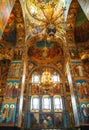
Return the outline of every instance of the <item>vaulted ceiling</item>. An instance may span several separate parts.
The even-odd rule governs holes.
[[[25,26],[25,42],[27,39],[28,44],[30,44],[29,47],[28,53],[29,57],[33,59],[33,61],[37,62],[38,63],[43,63],[45,57],[49,62],[57,62],[60,56],[61,57],[63,55],[63,51],[62,46],[63,48],[63,41],[59,38],[62,37],[59,33],[58,33],[57,37],[53,38],[50,42],[50,37],[48,37],[48,44],[47,44],[45,39],[43,35],[47,28],[45,27],[50,23],[45,22],[47,23],[43,25],[42,21],[39,22],[39,20],[35,19],[31,15],[27,14],[27,9],[25,13],[23,7],[22,5],[22,8],[20,2],[19,4],[20,8],[19,9],[24,12],[23,14],[24,15],[19,17],[19,14],[17,10],[17,12],[12,9],[12,10],[7,23],[4,30],[3,34],[0,41],[0,48],[1,48],[0,52],[1,57],[0,55],[1,58],[3,54],[1,54],[3,52],[3,48],[7,53],[13,52],[13,48],[16,46],[17,38],[17,19],[19,23],[20,21],[21,23],[21,17],[23,17]],[[82,9],[78,4],[77,0],[74,0],[74,1],[73,5],[72,2],[69,7],[69,11],[67,15],[67,18],[66,23],[68,23],[68,30],[69,29],[74,28],[73,36],[76,44],[83,42],[83,43],[89,40],[89,22]],[[60,30],[60,25],[63,30],[63,26],[58,22],[59,20],[61,24],[60,18],[63,15],[60,15],[60,16],[55,24],[59,24],[58,28],[56,26],[56,31],[59,27]],[[38,15],[38,16],[42,14],[41,10],[40,12],[39,9],[37,5]],[[74,22],[68,19],[72,17],[72,20],[73,18],[75,22]],[[40,3],[43,1],[38,1],[40,6]],[[18,17],[16,17],[16,13],[18,13]],[[37,33],[40,32],[42,33],[38,35]],[[48,20],[47,16],[44,17]],[[8,57],[7,55],[7,59],[11,59]],[[54,13],[54,18],[56,17]],[[41,26],[39,27],[38,25],[40,24]],[[49,12],[46,9],[47,13]],[[62,18],[61,18],[62,21],[64,19]],[[69,33],[70,37],[72,36]],[[60,36],[58,39],[58,35]],[[49,16],[50,16],[50,12],[49,15],[47,14]],[[44,21],[46,21],[45,18]],[[65,29],[66,31],[67,29],[67,28]],[[49,43],[51,45],[48,45]],[[50,18],[49,21],[51,20]],[[62,29],[61,32],[63,31]],[[36,59],[38,58],[39,60]],[[36,17],[35,15],[34,17]],[[45,47],[46,45],[46,49]],[[59,5],[58,6],[59,8]]]
[[[79,6],[76,18],[75,29],[75,40],[78,44],[78,42],[81,43],[79,42],[84,42],[88,40],[89,40],[89,22],[83,11],[81,7]]]

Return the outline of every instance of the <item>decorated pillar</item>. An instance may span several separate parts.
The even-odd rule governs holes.
[[[22,114],[23,97],[24,84],[23,86],[24,82],[23,84],[25,78],[24,73],[25,75],[25,68],[24,70],[25,66],[23,58],[22,60],[24,48],[25,37],[24,24],[22,12],[20,2],[17,0],[16,1],[13,9],[14,15],[15,13],[16,30],[16,46],[14,50],[14,53],[9,70],[8,76],[7,78],[7,82],[6,86],[5,93],[2,106],[2,113],[0,119],[1,124],[2,122],[2,126],[16,126],[21,127],[21,123],[22,119],[21,120]]]
[[[67,40],[69,56],[67,63],[67,73],[68,79],[70,86],[71,96],[72,104],[74,115],[75,121],[75,125],[78,126],[82,124],[86,124],[89,123],[89,112],[88,114],[89,104],[88,87],[87,76],[86,78],[82,62],[79,56],[78,48],[77,47],[75,42],[74,33],[74,27],[76,19],[76,15],[75,16],[74,18],[73,14],[78,14],[76,12],[79,6],[78,2],[76,2],[76,0],[73,3],[72,1],[71,7],[73,6],[74,7],[73,10],[70,8],[68,17],[67,28],[71,30],[68,30],[67,33]],[[72,18],[73,16],[73,20]]]
[[[7,82],[7,77],[10,64],[10,60],[4,59],[2,57],[2,60],[0,60],[0,117],[2,113],[2,106],[4,94],[6,82]]]
[[[79,6],[78,2],[75,0],[71,2],[71,4],[68,15],[67,20],[66,29],[67,27],[66,36],[66,40],[64,46],[65,63],[65,74],[67,77],[65,84],[66,92],[67,108],[66,106],[68,114],[70,120],[69,125],[69,127],[78,126],[79,126],[80,122],[79,117],[79,111],[77,107],[78,105],[78,103],[75,92],[74,89],[75,91],[75,86],[71,67],[71,58],[76,56],[74,55],[75,53],[77,57],[76,45],[75,47],[74,36],[74,26],[76,14],[77,10]],[[73,53],[69,50],[73,49]],[[69,91],[68,89],[69,86]]]
[[[16,16],[16,27],[17,33],[16,37],[17,35],[16,41],[17,39],[16,43],[17,41],[16,46],[14,51],[14,55],[13,59],[19,63],[20,62],[22,66],[19,67],[21,68],[17,67],[20,69],[21,76],[20,74],[19,81],[19,90],[18,95],[17,106],[16,111],[17,109],[16,114],[16,118],[15,125],[19,127],[21,127],[22,122],[22,118],[23,112],[22,114],[23,105],[23,101],[24,97],[23,96],[25,86],[25,82],[26,66],[26,59],[25,54],[26,56],[25,40],[25,32],[24,21],[23,17],[22,8],[20,2],[17,0],[15,6],[15,11],[14,9]]]

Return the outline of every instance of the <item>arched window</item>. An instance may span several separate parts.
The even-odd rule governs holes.
[[[46,95],[44,95],[42,99],[42,110],[45,111],[46,110],[51,111],[51,100],[50,96]]]
[[[54,105],[53,103],[54,107],[54,111],[62,111],[63,109],[62,102],[62,98],[61,97],[57,95],[58,96],[54,96],[53,101]]]
[[[40,83],[40,75],[36,72],[34,72],[32,76],[32,83]]]
[[[52,81],[55,83],[60,82],[60,78],[58,73],[54,72],[52,75]]]
[[[39,100],[39,96],[34,95],[34,96],[31,97],[31,111],[39,111],[40,101]]]

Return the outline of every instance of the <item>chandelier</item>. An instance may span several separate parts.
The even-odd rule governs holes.
[[[26,3],[26,8],[29,20],[29,24],[31,33],[34,37],[34,35],[43,34],[47,34],[48,38],[53,38],[54,36],[58,37],[62,40],[64,40],[65,32],[65,28],[64,15],[65,7],[63,7],[63,0],[27,0]]]
[[[50,90],[52,90],[53,87],[57,87],[56,86],[60,81],[60,77],[58,73],[59,72],[54,71],[54,69],[49,67],[48,69],[45,65],[45,68],[41,68],[41,70],[35,70],[37,71],[33,72],[32,77],[32,85],[37,87],[38,86],[42,87],[42,91],[43,90],[45,94]]]
[[[52,84],[52,77],[51,73],[46,70],[47,71],[45,71],[42,73],[41,82],[44,86],[48,86],[48,85]]]

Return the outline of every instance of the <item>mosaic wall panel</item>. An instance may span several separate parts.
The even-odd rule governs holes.
[[[4,123],[8,123],[13,124],[15,122],[16,108],[16,104],[12,103],[7,103],[9,104],[5,103],[2,105],[2,112],[0,118],[0,122]]]

